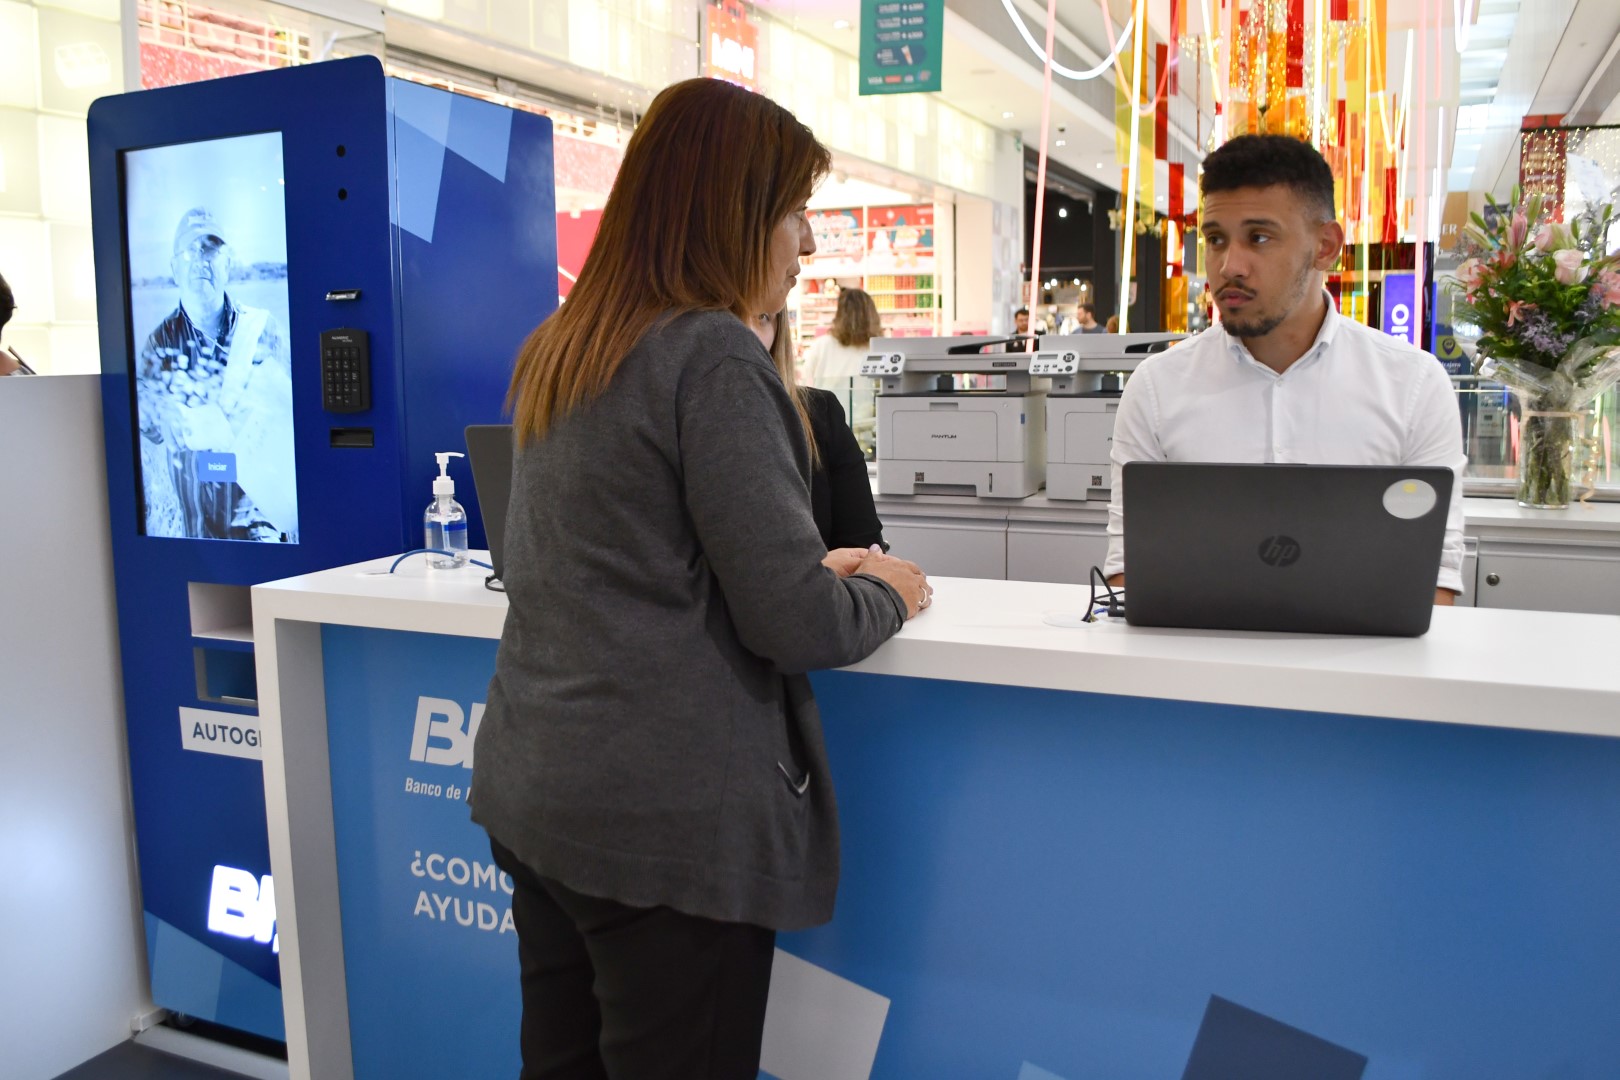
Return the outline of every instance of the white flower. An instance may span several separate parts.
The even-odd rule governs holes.
[[[1578,284],[1584,281],[1588,275],[1588,269],[1585,265],[1585,254],[1581,250],[1572,248],[1558,251],[1554,254],[1553,258],[1557,266],[1555,277],[1560,284],[1568,286]]]

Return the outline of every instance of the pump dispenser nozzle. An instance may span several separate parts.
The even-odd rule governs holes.
[[[463,453],[453,452],[439,452],[435,454],[441,474],[433,481],[433,495],[453,495],[455,490],[454,481],[448,474],[448,466],[450,457],[465,457]]]
[[[440,474],[433,482],[433,502],[427,507],[424,517],[424,547],[439,553],[430,557],[429,566],[438,569],[451,569],[465,565],[468,540],[467,519],[464,509],[453,497],[455,489],[454,481],[448,474],[449,458],[466,456],[456,452],[437,452],[436,456]]]

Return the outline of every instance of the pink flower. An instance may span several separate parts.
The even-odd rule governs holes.
[[[1515,212],[1510,224],[1508,236],[1508,245],[1510,249],[1516,251],[1523,247],[1528,231],[1528,223],[1525,213],[1522,210]]]
[[[1613,271],[1606,271],[1597,278],[1592,290],[1594,295],[1598,296],[1605,307],[1611,307],[1620,306],[1620,273]]]
[[[1536,304],[1518,301],[1508,301],[1508,316],[1506,322],[1507,327],[1513,327],[1516,322],[1524,322],[1528,313],[1536,310]]]
[[[1575,247],[1576,243],[1573,233],[1567,224],[1549,222],[1541,226],[1532,241],[1532,245],[1536,251],[1543,254]]]
[[[1585,265],[1585,253],[1578,249],[1565,249],[1555,253],[1553,259],[1556,264],[1555,277],[1559,283],[1566,286],[1579,284],[1585,280],[1588,274],[1588,269]]]
[[[1483,264],[1477,259],[1468,259],[1457,268],[1456,275],[1459,282],[1467,292],[1472,293],[1484,281],[1485,273]]]

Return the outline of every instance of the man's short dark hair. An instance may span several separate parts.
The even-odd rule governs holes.
[[[4,327],[10,320],[15,309],[15,302],[13,292],[3,276],[0,276],[0,332],[3,332]]]
[[[1091,302],[1080,302],[1077,306],[1077,310],[1082,310],[1088,313],[1095,320],[1096,308]]]
[[[1015,317],[1018,315],[1027,315],[1030,310],[1026,307],[1022,306],[1015,310]]]
[[[1245,188],[1260,188],[1278,185],[1289,187],[1320,213],[1323,222],[1335,219],[1334,178],[1330,167],[1317,150],[1306,142],[1290,135],[1239,135],[1219,147],[1204,159],[1199,191],[1205,195]]]

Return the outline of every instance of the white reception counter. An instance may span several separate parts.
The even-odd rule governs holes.
[[[1414,640],[1139,629],[1109,622],[1073,627],[1048,625],[1045,615],[1082,612],[1089,592],[1075,585],[942,577],[933,606],[853,671],[862,676],[891,676],[1063,693],[1051,701],[1110,702],[1090,695],[1319,714],[1326,730],[1375,718],[1610,737],[1620,736],[1620,617],[1476,608],[1437,609],[1430,634]],[[257,586],[253,600],[267,805],[279,917],[284,999],[293,1078],[368,1076],[362,1037],[350,1034],[351,989],[345,994],[345,938],[354,922],[345,896],[341,920],[338,879],[349,872],[332,824],[338,767],[328,762],[331,642],[323,650],[322,627],[351,627],[469,639],[498,639],[507,607],[503,595],[484,589],[482,568],[432,572],[416,557],[389,576],[385,559]],[[846,851],[872,847],[858,766],[846,804]],[[1009,698],[1008,713],[985,720],[984,708],[961,722],[1014,731],[1022,725],[1026,698]],[[855,736],[829,715],[829,741],[838,765],[859,754],[848,745]],[[850,696],[839,688],[876,686],[843,674],[831,678],[830,715]],[[916,1057],[886,1070],[881,1055],[868,1075],[925,1075]],[[1343,1041],[1376,1045],[1399,1038],[1350,1026]],[[860,733],[909,723],[889,706]],[[1324,1005],[1322,1014],[1297,1017],[1329,1032],[1338,1013]],[[863,885],[849,885],[840,904],[863,904]],[[884,1051],[908,1044],[892,1020]],[[1076,728],[1100,713],[1074,713]],[[1095,867],[1102,855],[1092,852],[1079,862]],[[358,977],[351,943],[348,979]],[[845,881],[861,881],[858,859]],[[1018,694],[1024,691],[985,689],[984,694]],[[963,727],[936,737],[955,740]]]

